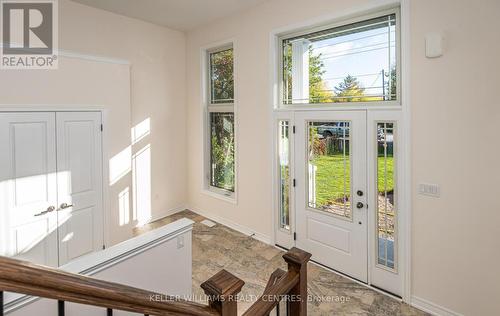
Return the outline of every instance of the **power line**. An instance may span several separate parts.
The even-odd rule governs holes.
[[[366,74],[350,75],[357,78],[363,77],[367,77],[371,76],[380,75],[380,72],[376,73],[368,74]],[[334,80],[343,79],[347,76],[342,76],[340,77],[322,78],[323,81],[329,81]]]
[[[364,53],[368,52],[375,51],[383,49],[393,48],[396,46],[390,45],[392,46],[387,46],[379,48],[376,48],[368,50],[356,52],[343,54],[340,55],[330,56],[322,58],[322,60],[327,59],[332,59],[345,56],[351,55]]]
[[[366,36],[353,39],[349,40],[342,41],[337,43],[331,43],[324,45],[314,47],[311,49],[315,50],[323,48],[330,46],[333,46],[346,43],[357,41],[363,39],[371,38],[374,37],[382,35],[387,35],[387,32],[385,31],[386,32],[374,34]],[[395,31],[391,31],[390,33],[395,33]]]

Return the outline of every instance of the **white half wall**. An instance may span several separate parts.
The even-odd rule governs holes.
[[[174,295],[188,299],[192,292],[192,221],[188,219],[181,219],[162,227],[128,240],[98,253],[90,254],[62,267],[66,271],[76,273],[83,271],[91,271],[83,274],[96,278],[162,294]],[[21,305],[7,306],[7,315],[14,316],[51,316],[57,314],[57,301],[48,299],[34,299],[27,297],[23,297],[29,301]],[[84,316],[105,315],[107,309],[79,304],[66,303],[66,316]],[[137,315],[132,313],[120,311],[114,311],[114,315]],[[180,239],[184,245],[179,246]],[[8,299],[12,294],[6,293]]]

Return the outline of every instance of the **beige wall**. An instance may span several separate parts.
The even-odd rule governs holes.
[[[131,127],[147,118],[151,118],[151,134],[132,147],[132,154],[150,143],[151,149],[152,189],[152,217],[160,217],[170,210],[183,206],[186,200],[185,131],[184,127],[185,115],[185,37],[183,33],[85,6],[66,0],[59,0],[59,48],[83,54],[97,55],[128,60],[131,65],[119,65],[61,57],[59,69],[50,71],[0,71],[0,104],[64,105],[70,107],[81,105],[99,105],[109,109],[108,144],[106,149],[109,155],[108,160],[131,145],[130,136]],[[118,222],[118,193],[129,186],[132,199],[132,174],[129,172],[109,189],[110,220],[107,231],[112,245],[132,236],[132,230],[136,223],[120,226]]]
[[[469,1],[413,1],[411,22],[412,66],[413,182],[415,187],[420,182],[440,183],[441,187],[441,199],[436,199],[413,195],[413,294],[467,315],[500,315],[500,274],[498,270],[500,259],[500,209],[498,201],[500,194],[500,180],[498,128],[500,120],[500,107],[494,96],[499,86],[500,62],[500,43],[498,39],[500,2],[495,0]],[[433,30],[442,31],[445,36],[445,55],[436,60],[424,58],[424,34]]]
[[[132,147],[133,154],[147,145],[151,145],[151,159],[152,181],[151,193],[153,217],[158,217],[175,208],[183,207],[186,199],[185,131],[184,127],[185,117],[185,35],[180,32],[96,9],[65,0],[60,5],[60,47],[75,51],[126,59],[130,61],[130,82],[131,122],[133,126],[150,117],[151,122],[151,134]]]
[[[496,270],[500,259],[500,241],[499,234],[500,212],[498,205],[500,170],[496,162],[500,153],[495,129],[500,120],[500,108],[492,95],[498,87],[500,44],[498,38],[500,2],[496,1],[417,0],[411,2],[411,93],[413,134],[412,143],[412,203],[413,209],[412,240],[412,295],[456,312],[471,315],[491,315],[500,313],[500,306],[494,297],[500,296],[500,273]],[[338,12],[375,1],[315,0],[273,0],[250,10],[189,32],[187,39],[187,81],[190,87],[187,99],[188,167],[188,181],[189,206],[193,209],[246,227],[251,231],[267,236],[272,236],[271,156],[269,53],[269,37],[271,30],[327,14]],[[232,38],[235,42],[238,125],[238,201],[237,205],[222,201],[201,193],[202,173],[202,150],[200,74],[200,47]],[[445,36],[445,55],[438,59],[427,59],[424,55],[424,37],[427,32],[443,32]],[[416,195],[416,187],[421,182],[438,183],[441,187],[441,197],[437,199]]]

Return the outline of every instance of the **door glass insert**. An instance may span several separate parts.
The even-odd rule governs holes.
[[[377,216],[378,264],[393,269],[395,268],[395,231],[396,227],[395,180],[394,134],[394,123],[383,122],[377,124]]]
[[[308,149],[307,153],[308,157],[308,207],[312,208],[347,218],[351,218],[351,167],[350,144],[350,122],[346,121],[331,121],[327,122],[308,122]]]
[[[280,228],[288,230],[290,229],[290,215],[289,217],[290,209],[290,143],[289,139],[290,125],[290,121],[283,120],[279,122],[279,142],[278,146],[279,156],[279,182],[280,180],[279,189],[279,208]]]

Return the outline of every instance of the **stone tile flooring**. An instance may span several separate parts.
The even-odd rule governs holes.
[[[203,297],[203,292],[200,288],[200,284],[224,268],[246,282],[240,295],[244,298],[261,295],[269,277],[276,268],[283,268],[286,272],[286,266],[282,258],[283,251],[251,238],[220,224],[210,228],[200,223],[205,217],[186,210],[136,229],[134,233],[139,234],[157,228],[184,217],[189,218],[195,221],[193,232],[193,296],[198,297]],[[308,285],[309,295],[314,299],[308,303],[308,315],[426,315],[428,314],[423,312],[336,274],[314,264],[310,263],[308,267]],[[253,303],[243,300],[239,305],[239,315]]]

